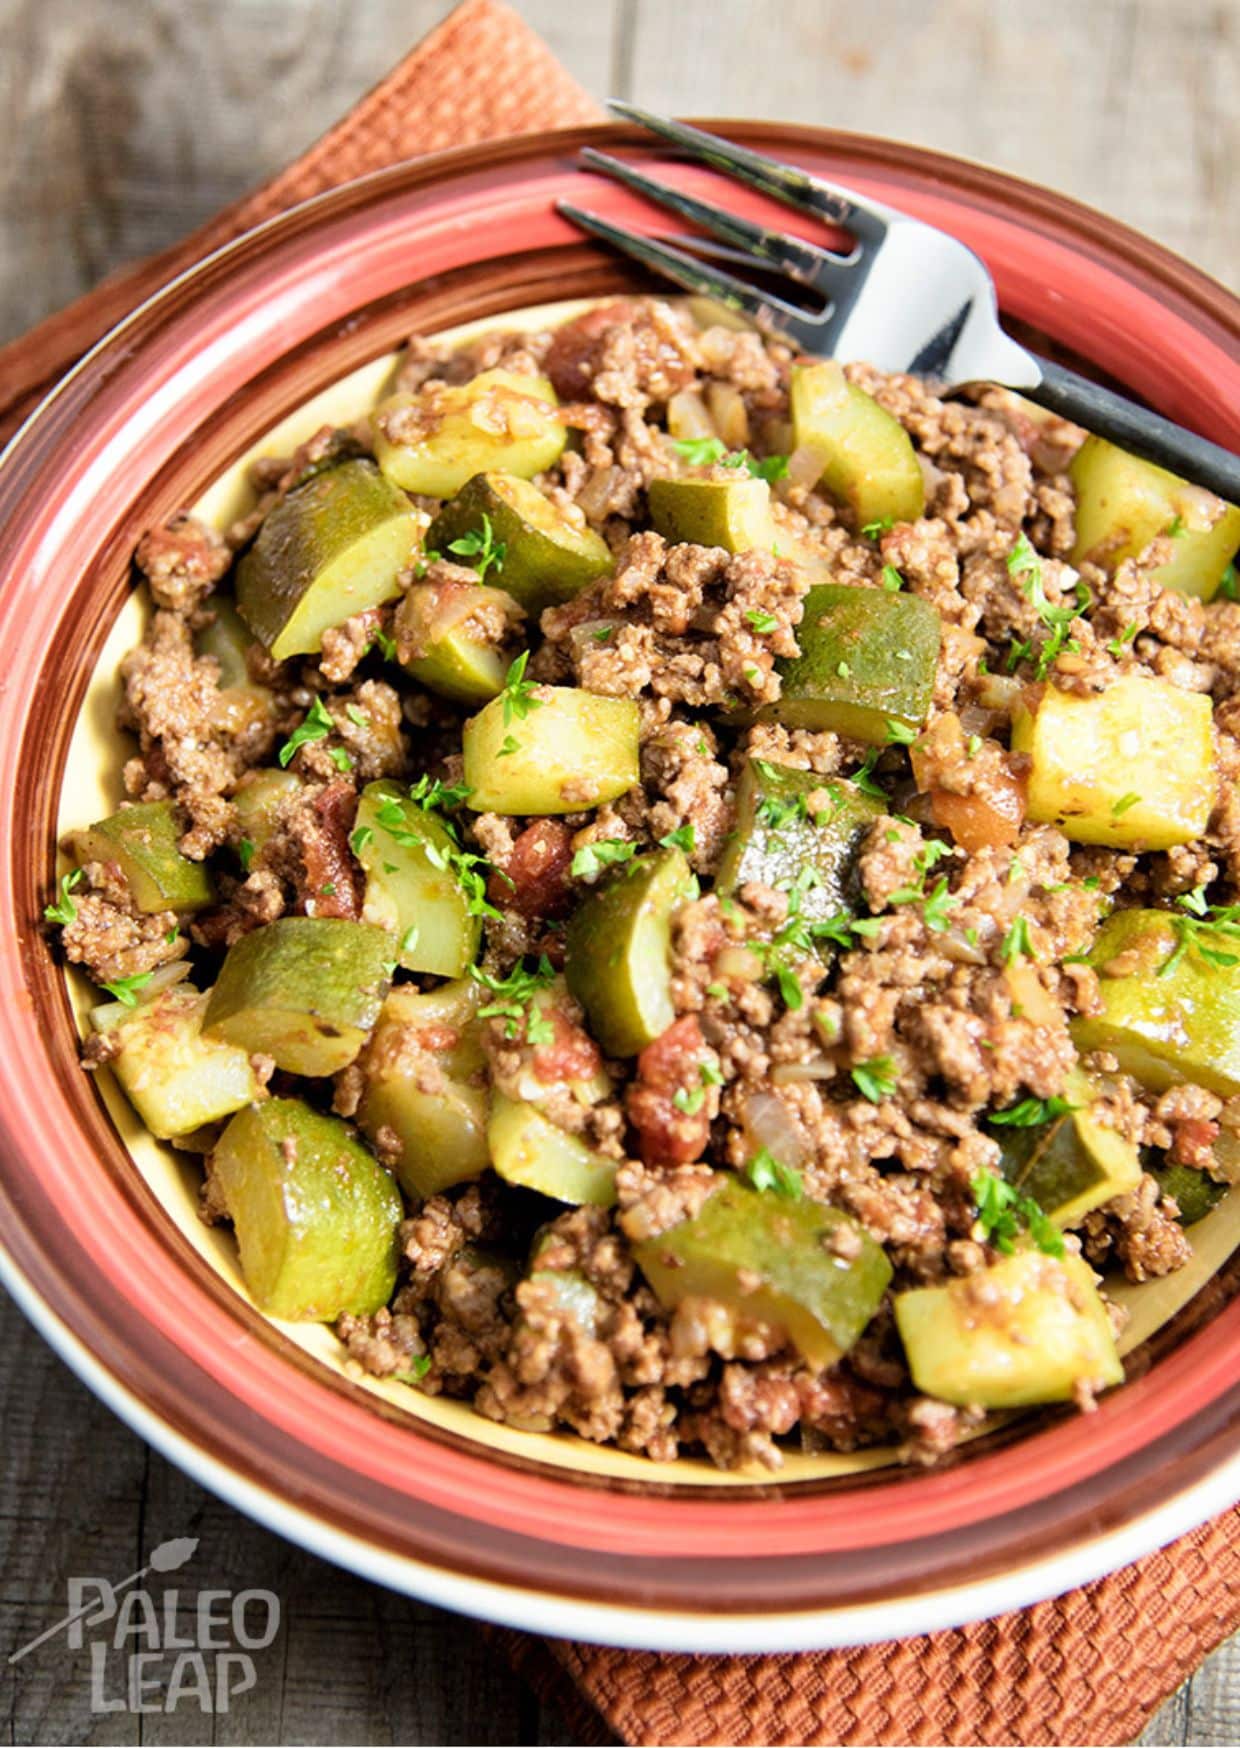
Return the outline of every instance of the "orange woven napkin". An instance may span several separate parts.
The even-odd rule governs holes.
[[[640,1743],[1115,1744],[1129,1742],[1207,1653],[1240,1626],[1240,1511],[1233,1511],[1141,1562],[1054,1601],[958,1630],[847,1651],[780,1656],[698,1657],[628,1653],[503,1631],[492,1635],[520,1672],[557,1703],[582,1740]],[[599,119],[600,111],[517,16],[499,0],[466,0],[341,122],[284,172],[176,246],[119,273],[0,352],[0,434],[11,429],[64,370],[137,302],[210,250],[301,199],[401,159],[456,145]]]

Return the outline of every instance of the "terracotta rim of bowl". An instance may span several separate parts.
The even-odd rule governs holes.
[[[0,909],[7,939],[0,963],[0,1207],[6,1252],[35,1295],[134,1401],[209,1460],[392,1557],[531,1591],[651,1609],[747,1613],[836,1609],[998,1577],[1058,1551],[1066,1557],[1223,1473],[1240,1425],[1240,1308],[1232,1272],[1198,1296],[1195,1330],[1087,1417],[1064,1418],[935,1472],[863,1477],[845,1486],[770,1483],[715,1496],[600,1483],[493,1455],[390,1410],[298,1351],[209,1271],[148,1192],[79,1068],[64,984],[38,924],[53,858],[55,809],[70,731],[98,651],[128,588],[128,556],[142,528],[189,498],[285,411],[412,330],[634,284],[633,277],[577,238],[550,208],[558,195],[654,230],[658,223],[634,198],[575,169],[581,143],[629,146],[653,161],[659,149],[626,128],[598,127],[463,150],[377,174],[270,222],[185,275],[104,341],[24,426],[0,465],[0,633],[7,669],[0,727]],[[1224,289],[1137,234],[1060,197],[969,164],[890,143],[812,129],[722,122],[724,131],[951,227],[991,262],[1004,311],[1222,442],[1240,442],[1240,306]],[[677,167],[682,184],[707,186],[708,173]],[[737,194],[738,209],[769,215],[765,202]]]

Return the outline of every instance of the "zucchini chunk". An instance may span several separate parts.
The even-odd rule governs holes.
[[[270,688],[251,680],[245,654],[254,639],[235,607],[225,596],[211,595],[209,605],[214,618],[195,634],[194,645],[196,654],[213,658],[219,665],[219,699],[213,714],[220,727],[230,733],[240,735],[246,728],[273,721],[275,707],[274,693]]]
[[[397,394],[383,401],[371,417],[375,454],[385,477],[408,492],[444,499],[452,498],[474,475],[496,469],[527,479],[553,465],[565,447],[567,430],[558,415],[555,391],[546,378],[496,369],[482,372],[463,386],[428,387],[415,394]]]
[[[264,848],[275,833],[281,815],[304,787],[302,779],[292,770],[273,767],[254,770],[234,793],[233,798],[242,837],[250,842],[256,852]]]
[[[212,1172],[235,1228],[244,1280],[260,1309],[273,1316],[291,1320],[328,1321],[347,1311],[364,1316],[385,1306],[395,1285],[402,1200],[394,1181],[340,1119],[319,1113],[298,1099],[272,1099],[241,1112],[231,1120],[212,1156]]]
[[[671,998],[670,934],[672,914],[693,892],[693,878],[687,861],[678,849],[669,848],[630,860],[584,898],[571,919],[567,935],[566,978],[569,989],[586,1010],[592,1031],[608,1055],[622,1057],[635,1055],[670,1026],[676,1017]]]
[[[360,798],[352,840],[357,858],[366,873],[363,919],[395,934],[388,942],[388,955],[406,969],[459,978],[476,957],[481,934],[481,917],[471,913],[471,903],[454,866],[460,849],[446,824],[432,810],[420,808],[396,782],[380,780],[367,785]]]
[[[1228,1186],[1215,1180],[1205,1171],[1198,1168],[1169,1163],[1149,1167],[1150,1173],[1157,1182],[1163,1195],[1174,1198],[1179,1210],[1180,1223],[1185,1227],[1195,1224],[1213,1210],[1227,1193]]]
[[[1104,692],[1085,698],[1047,685],[1034,712],[1022,704],[1013,719],[1012,748],[1031,757],[1026,813],[1032,821],[1055,824],[1071,841],[1156,851],[1196,840],[1204,833],[1214,801],[1216,781],[1212,734],[1212,704],[1208,695],[1189,692],[1165,680],[1128,674],[1111,681]]]
[[[159,801],[130,806],[76,834],[70,840],[79,865],[95,862],[112,866],[123,879],[140,913],[151,915],[167,910],[182,912],[197,911],[215,902],[215,888],[205,865],[181,855],[178,844],[184,829],[178,809],[172,801]]]
[[[415,583],[407,592],[396,612],[394,628],[399,662],[415,680],[440,695],[470,705],[494,698],[503,687],[507,663],[500,652],[503,636],[523,617],[511,594],[495,588],[452,581]]]
[[[1162,1091],[1185,1080],[1196,1082],[1226,1099],[1240,1093],[1240,967],[1210,963],[1199,955],[1192,943],[1176,958],[1179,936],[1174,920],[1166,911],[1131,909],[1116,912],[1102,924],[1088,959],[1099,973],[1100,1013],[1075,1016],[1069,1029],[1079,1051],[1105,1050],[1114,1054],[1121,1068],[1151,1090]],[[1111,974],[1112,963],[1123,975]]]
[[[1217,594],[1226,567],[1240,545],[1240,509],[1095,435],[1089,435],[1068,468],[1076,490],[1076,542],[1071,561],[1076,566],[1087,559],[1113,572],[1125,559],[1139,555],[1158,535],[1173,534],[1176,548],[1170,561],[1155,568],[1152,574],[1165,587],[1208,601]]]
[[[395,1136],[400,1148],[392,1169],[410,1197],[422,1200],[480,1175],[490,1162],[487,1140],[488,1098],[482,1071],[484,1059],[475,1028],[480,986],[468,980],[448,983],[426,994],[404,984],[390,991],[367,1049],[360,1061],[365,1087],[357,1114],[358,1127],[374,1142],[384,1130]]]
[[[269,513],[255,541],[238,566],[236,588],[238,609],[246,624],[275,660],[320,651],[324,631],[399,594],[398,576],[416,553],[422,521],[404,494],[387,481],[372,462],[358,458],[328,469],[291,491]]]
[[[149,1132],[162,1140],[182,1136],[229,1115],[262,1096],[247,1050],[202,1036],[202,1025],[209,998],[187,982],[177,982],[132,1008],[110,1003],[91,1011],[93,1029],[110,1034],[120,1047],[108,1064]]]
[[[438,513],[427,534],[428,547],[448,557],[452,543],[483,530],[487,518],[496,548],[502,543],[504,554],[495,571],[507,593],[531,614],[573,598],[596,579],[613,571],[613,556],[605,541],[582,520],[573,520],[530,481],[511,473],[493,471],[474,475]]]
[[[848,382],[839,363],[830,360],[792,367],[790,394],[795,449],[811,449],[822,460],[821,485],[851,510],[858,529],[879,521],[911,522],[923,515],[926,493],[921,469],[910,438],[900,422],[857,386]]]
[[[771,550],[778,538],[771,512],[769,484],[762,479],[743,476],[725,480],[688,477],[653,479],[648,486],[648,506],[653,527],[670,542],[687,542],[708,547],[723,548],[734,554],[754,549]]]
[[[1097,1390],[1123,1382],[1124,1375],[1106,1310],[1087,1264],[1078,1256],[1053,1257],[1037,1251],[1020,1251],[981,1271],[940,1286],[899,1293],[893,1299],[897,1325],[916,1387],[927,1395],[955,1404],[1001,1410],[1069,1400],[1080,1386]]]
[[[1060,1228],[1077,1226],[1085,1215],[1116,1197],[1138,1188],[1143,1169],[1136,1147],[1113,1129],[1103,1125],[1090,1112],[1096,1096],[1094,1086],[1078,1069],[1068,1076],[1065,1093],[1078,1108],[1039,1128],[1006,1130],[1002,1147],[1001,1169],[1005,1178],[1024,1195],[1031,1197]]]
[[[526,714],[513,713],[507,691],[466,722],[463,733],[464,779],[471,791],[468,804],[473,810],[512,815],[551,815],[581,811],[618,798],[639,783],[639,707],[634,700],[601,696],[573,687],[535,687],[524,701]]]
[[[883,745],[889,738],[889,721],[917,729],[925,721],[933,693],[941,632],[937,610],[915,595],[847,585],[819,584],[806,593],[802,620],[797,634],[801,655],[777,662],[782,696],[762,713],[789,726],[832,731],[870,744]]]
[[[854,911],[856,896],[855,864],[860,844],[873,820],[885,813],[884,805],[847,782],[761,759],[747,758],[736,791],[736,823],[726,843],[716,878],[716,891],[726,897],[751,880],[786,891],[806,867],[817,875],[817,884],[805,890],[801,899],[801,914],[811,922]],[[811,815],[806,799],[817,792],[828,796],[826,808]]]
[[[615,1177],[618,1161],[588,1148],[579,1138],[557,1127],[534,1105],[514,1101],[501,1094],[494,1095],[487,1136],[494,1170],[508,1182],[572,1205],[613,1206],[615,1199]]]
[[[656,1296],[669,1308],[699,1295],[718,1302],[739,1326],[757,1321],[776,1325],[811,1366],[820,1369],[833,1365],[855,1342],[878,1309],[891,1277],[891,1267],[881,1246],[841,1210],[807,1199],[796,1201],[752,1189],[733,1176],[720,1173],[720,1184],[696,1215],[660,1235],[635,1243],[632,1252]]]
[[[204,1026],[207,1035],[272,1058],[281,1069],[309,1076],[330,1076],[356,1058],[377,1020],[387,988],[392,940],[385,930],[349,920],[292,916],[281,918],[238,939],[227,953],[207,1009]]]

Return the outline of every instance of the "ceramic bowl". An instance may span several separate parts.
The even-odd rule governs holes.
[[[997,1430],[937,1472],[804,1456],[779,1477],[721,1476],[701,1463],[658,1466],[568,1438],[495,1428],[466,1409],[350,1377],[329,1334],[269,1322],[246,1300],[227,1239],[193,1220],[194,1168],[142,1136],[125,1105],[79,1070],[74,995],[39,926],[61,818],[77,823],[115,796],[114,667],[140,621],[128,560],[141,531],[187,502],[223,506],[253,445],[282,447],[272,428],[310,418],[305,403],[362,411],[401,339],[560,300],[602,296],[640,282],[554,215],[556,196],[653,229],[648,208],[574,167],[580,144],[622,145],[656,161],[660,151],[621,128],[591,128],[443,155],[372,176],[292,211],[203,262],[115,330],[34,414],[0,462],[0,928],[0,1272],[45,1335],[116,1412],[207,1485],[294,1539],[379,1581],[485,1617],[572,1637],[685,1650],[753,1650],[851,1643],[940,1627],[1047,1596],[1143,1553],[1240,1497],[1240,1312],[1234,1210],[1208,1228],[1154,1335],[1139,1327],[1126,1383],[1089,1416],[1054,1415]],[[953,230],[988,260],[1007,320],[1223,443],[1240,444],[1240,304],[1220,287],[1144,239],[1064,199],[971,165],[864,137],[749,123],[722,125],[738,137]],[[770,217],[760,199],[735,192],[737,208]],[[707,172],[677,167],[684,185],[706,188]]]

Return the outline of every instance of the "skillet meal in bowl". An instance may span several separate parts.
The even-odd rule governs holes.
[[[629,298],[591,308],[554,329],[497,332],[454,348],[413,340],[377,407],[253,465],[254,508],[223,527],[187,513],[145,535],[135,559],[155,605],[143,642],[123,659],[121,726],[137,735],[118,811],[74,831],[48,920],[107,998],[91,1010],[85,1064],[110,1069],[151,1134],[203,1159],[202,1218],[232,1225],[247,1290],[271,1317],[331,1323],[353,1368],[521,1429],[561,1429],[661,1461],[703,1453],[722,1468],[779,1467],[787,1448],[941,1458],[995,1411],[1071,1402],[1084,1410],[1125,1375],[1119,1355],[1157,1284],[1192,1265],[1195,1231],[1235,1225],[1240,1159],[1240,904],[1240,510],[998,389],[947,402],[922,380],[801,359],[707,305]]]

